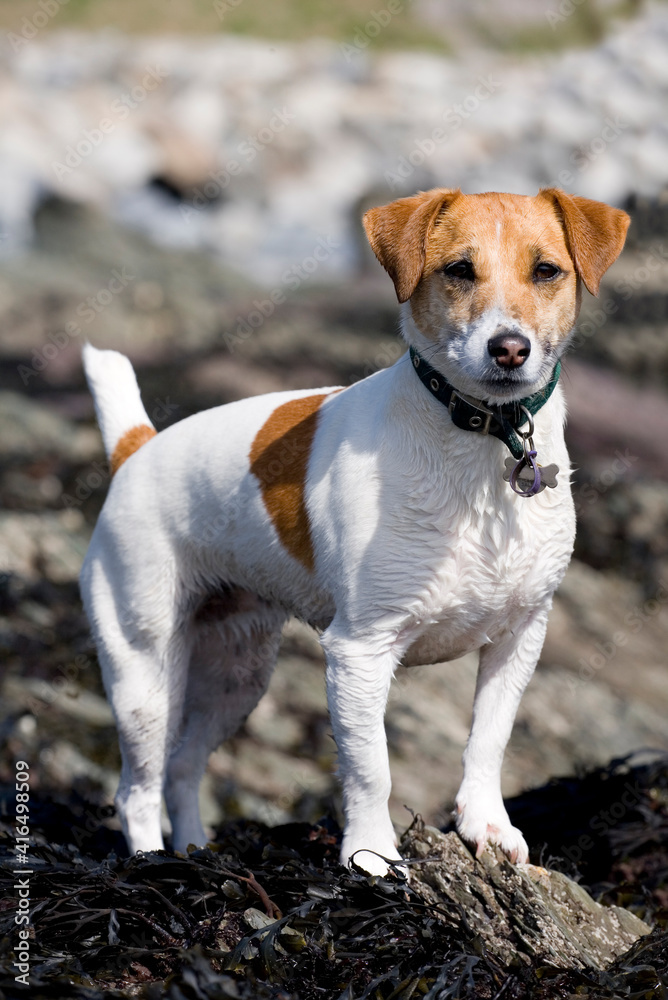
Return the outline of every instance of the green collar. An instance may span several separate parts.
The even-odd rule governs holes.
[[[523,409],[534,415],[548,400],[556,387],[561,371],[561,362],[557,361],[549,382],[539,391],[527,397],[500,406],[489,404],[459,392],[411,346],[410,356],[417,375],[428,390],[447,408],[453,422],[458,428],[485,435],[489,434],[503,441],[517,460],[524,456],[524,447],[517,430],[527,421]]]

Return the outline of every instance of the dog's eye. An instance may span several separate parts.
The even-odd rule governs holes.
[[[475,276],[472,263],[465,259],[461,259],[445,266],[442,271],[446,276],[471,281],[475,280]]]
[[[537,265],[534,270],[533,275],[534,279],[538,281],[543,281],[552,279],[561,273],[560,269],[555,265],[544,262]]]

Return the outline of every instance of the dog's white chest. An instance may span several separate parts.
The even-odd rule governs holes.
[[[497,518],[492,513],[470,521],[462,532],[444,534],[444,557],[434,561],[425,579],[422,609],[416,616],[413,640],[402,660],[405,665],[432,663],[453,659],[495,640],[504,631],[518,626],[532,607],[537,606],[554,587],[565,569],[572,548],[572,533],[567,507],[559,524],[554,510],[547,511],[547,518],[528,516],[525,524],[501,515]]]

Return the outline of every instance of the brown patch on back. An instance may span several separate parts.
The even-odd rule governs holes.
[[[126,432],[119,440],[110,459],[110,465],[112,477],[116,473],[122,464],[144,444],[153,437],[156,436],[156,430],[148,425],[137,425]]]
[[[290,400],[273,411],[256,435],[249,454],[251,472],[258,478],[262,491],[264,503],[284,547],[310,571],[314,565],[313,548],[304,492],[309,455],[317,423],[318,410],[329,394],[325,393]]]

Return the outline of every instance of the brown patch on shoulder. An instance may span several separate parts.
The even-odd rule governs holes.
[[[155,429],[147,425],[137,425],[126,432],[119,440],[110,459],[110,465],[112,477],[116,473],[122,464],[144,444],[149,440],[156,435]]]
[[[284,547],[310,571],[314,566],[313,546],[304,493],[309,455],[317,424],[318,409],[330,393],[325,393],[290,400],[275,409],[257,433],[249,454],[251,471],[260,482],[264,503]]]

